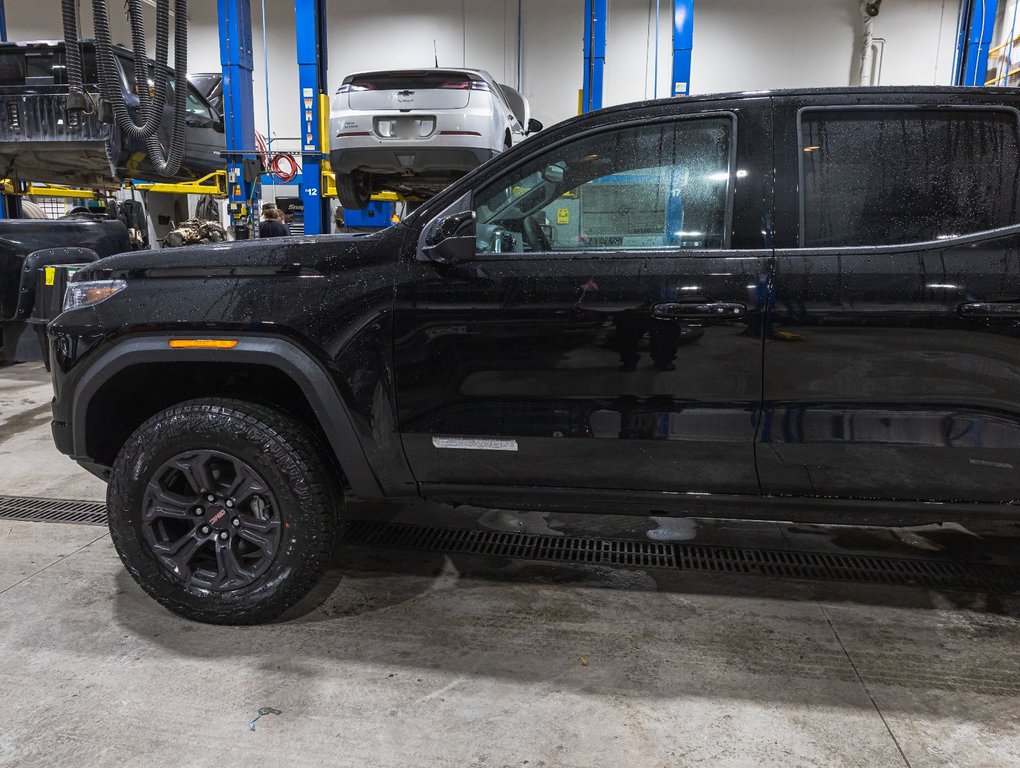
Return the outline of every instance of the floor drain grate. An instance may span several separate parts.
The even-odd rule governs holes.
[[[975,562],[938,559],[902,558],[853,554],[676,544],[583,537],[559,536],[466,529],[451,529],[367,521],[353,521],[346,524],[345,543],[374,547],[466,553],[510,558],[671,569],[686,571],[760,575],[782,578],[872,583],[995,593],[1015,593],[1020,590],[1020,569]]]
[[[566,562],[668,568],[677,566],[672,545],[658,543],[464,529],[435,528],[404,524],[393,524],[364,521],[352,521],[345,526],[345,543],[379,547],[456,552],[520,559],[549,560]]]
[[[0,519],[39,522],[58,522],[97,525],[107,525],[106,505],[101,502],[41,498],[0,496]]]
[[[677,545],[677,563],[682,570],[692,570],[758,574],[777,577],[863,582],[985,592],[1010,593],[1020,590],[1020,572],[1016,569],[984,563],[939,559],[902,558],[841,553],[731,548],[690,545]]]
[[[984,563],[937,558],[903,558],[857,554],[679,544],[586,537],[561,536],[469,529],[443,528],[369,521],[350,521],[345,528],[345,543],[372,547],[464,553],[508,558],[736,574],[753,574],[782,578],[856,582],[927,587],[933,589],[1015,594],[1020,590],[1020,569]],[[105,525],[107,521],[105,504],[101,502],[23,497],[0,496],[0,519],[9,520]]]

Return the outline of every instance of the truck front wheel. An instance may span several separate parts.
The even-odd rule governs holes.
[[[327,569],[336,542],[341,491],[315,434],[294,419],[263,406],[229,398],[183,402],[149,419],[131,435],[117,457],[108,491],[109,526],[116,549],[131,575],[150,596],[178,615],[202,622],[218,624],[256,624],[273,620],[308,594]]]

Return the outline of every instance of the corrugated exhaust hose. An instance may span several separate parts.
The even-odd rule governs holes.
[[[76,0],[62,0],[63,31],[65,47],[65,61],[69,90],[67,102],[67,110],[85,110],[86,105],[83,81],[83,73],[80,44],[78,38]]]
[[[97,66],[103,99],[111,105],[117,125],[130,138],[144,141],[149,157],[159,175],[171,176],[177,173],[183,159],[187,88],[187,20],[188,0],[174,0],[174,86],[171,135],[169,150],[165,153],[157,134],[163,115],[163,106],[166,100],[169,42],[169,0],[156,0],[155,66],[151,92],[146,51],[142,0],[127,0],[134,59],[134,85],[139,101],[140,125],[136,123],[128,111],[120,82],[111,36],[106,0],[92,0],[96,43]]]

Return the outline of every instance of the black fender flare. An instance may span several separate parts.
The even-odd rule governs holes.
[[[195,338],[196,334],[129,337],[114,345],[92,360],[75,387],[72,410],[72,428],[74,457],[87,456],[86,431],[88,406],[95,394],[116,374],[137,364],[184,362],[231,362],[265,365],[276,368],[293,380],[308,399],[355,495],[361,498],[382,498],[384,494],[365,454],[349,411],[326,370],[309,354],[295,343],[279,337],[228,336],[238,342],[232,349],[172,349],[168,343],[172,338]],[[201,338],[227,338],[224,334],[201,333]]]

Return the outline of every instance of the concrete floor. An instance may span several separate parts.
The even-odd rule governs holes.
[[[288,623],[252,628],[216,628],[178,620],[147,598],[124,572],[103,528],[0,521],[0,766],[183,766],[595,766],[1020,766],[1020,599],[905,588],[569,565],[343,547],[312,608]],[[463,526],[689,540],[745,546],[777,546],[914,554],[926,550],[988,552],[998,561],[1019,560],[1016,526],[973,532],[958,527],[885,530],[640,518],[607,518],[422,507],[388,508],[359,505],[352,515]],[[0,494],[102,499],[103,486],[57,454],[48,442],[46,377],[39,366],[21,365],[0,370]],[[249,731],[248,721],[267,705],[283,713],[264,717]]]
[[[72,499],[105,500],[105,483],[76,466],[54,448],[50,431],[52,389],[49,376],[41,363],[21,363],[16,365],[0,367],[0,495],[34,496]]]

